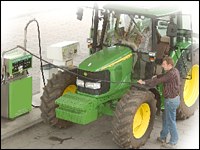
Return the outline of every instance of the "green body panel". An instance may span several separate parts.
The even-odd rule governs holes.
[[[96,72],[102,70],[102,68],[107,66],[126,56],[131,53],[131,50],[129,48],[121,46],[112,46],[114,47],[109,47],[101,50],[90,56],[82,62],[79,65],[79,69],[85,70],[93,72]]]
[[[56,117],[62,119],[70,121],[76,123],[82,124],[86,124],[93,121],[97,119],[98,114],[97,105],[97,99],[95,98],[90,97],[78,94],[73,94],[70,92],[69,92],[56,100],[56,104],[60,105],[58,106],[60,107],[56,108]]]
[[[59,106],[60,107],[56,108],[56,117],[61,119],[69,121],[80,124],[87,124],[95,120],[104,114],[111,115],[113,114],[113,111],[111,109],[111,104],[105,103],[100,103],[104,101],[104,99],[102,98],[98,98],[92,97],[78,93],[75,94],[70,92],[62,96],[55,101]]]
[[[31,111],[32,107],[31,105],[32,103],[32,77],[27,77],[25,78],[24,78],[11,82],[9,86],[9,111],[9,118],[14,118],[27,112]]]
[[[95,120],[104,114],[111,115],[113,114],[113,110],[111,106],[126,93],[129,88],[130,88],[132,64],[133,62],[132,52],[129,48],[120,46],[113,47],[104,49],[92,55],[81,63],[79,66],[80,69],[89,71],[93,72],[97,72],[101,70],[108,69],[110,72],[110,88],[108,92],[101,95],[92,95],[84,93],[77,91],[77,94],[68,93],[62,96],[55,101],[60,106],[56,110],[56,116],[61,119],[70,121],[76,123],[82,124],[86,124]],[[120,82],[128,82],[126,83],[118,83]],[[91,62],[93,64],[88,66]]]

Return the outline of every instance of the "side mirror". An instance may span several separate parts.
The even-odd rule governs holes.
[[[78,10],[76,14],[77,14],[77,19],[81,21],[83,16],[83,8],[78,8]]]

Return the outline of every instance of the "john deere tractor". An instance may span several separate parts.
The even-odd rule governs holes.
[[[80,124],[84,125],[92,122],[105,115],[113,116],[112,127],[112,133],[114,142],[123,148],[138,148],[144,145],[151,134],[154,124],[155,115],[160,113],[164,109],[163,102],[163,84],[160,84],[155,87],[149,87],[137,84],[137,79],[148,79],[157,74],[164,73],[161,67],[162,60],[165,55],[171,56],[180,72],[182,80],[181,83],[181,101],[180,106],[177,110],[177,119],[185,119],[193,115],[198,105],[199,91],[199,67],[198,62],[194,59],[194,55],[199,49],[198,45],[193,40],[190,15],[183,15],[179,9],[162,7],[149,9],[139,8],[132,6],[126,6],[114,4],[107,4],[101,10],[94,4],[93,11],[90,38],[88,38],[88,44],[90,52],[90,56],[83,61],[76,67],[64,71],[60,71],[51,78],[48,82],[41,97],[41,116],[44,122],[57,127],[64,128],[74,124]],[[79,21],[82,19],[83,11],[81,7],[77,13]]]

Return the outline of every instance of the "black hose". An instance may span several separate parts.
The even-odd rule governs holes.
[[[42,61],[41,46],[41,40],[40,33],[39,24],[37,20],[35,19],[33,19],[29,21],[26,26],[24,30],[25,30],[25,31],[24,35],[25,33],[24,38],[24,48],[26,49],[27,38],[26,40],[27,33],[27,29],[30,23],[31,23],[35,21],[37,25],[38,35],[39,50],[39,54],[40,58],[39,57],[40,61],[40,68],[42,75],[43,83],[45,87],[46,84],[45,83],[44,74]]]

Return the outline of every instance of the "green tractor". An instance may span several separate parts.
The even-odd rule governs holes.
[[[155,115],[159,113],[164,108],[163,103],[163,85],[161,84],[154,87],[149,87],[137,84],[137,79],[148,79],[155,75],[163,72],[161,65],[162,60],[165,55],[171,56],[180,72],[182,77],[181,92],[181,102],[180,106],[177,110],[177,119],[185,119],[193,115],[198,105],[199,91],[199,66],[194,57],[194,53],[198,51],[198,44],[194,43],[191,25],[190,16],[182,14],[178,9],[162,7],[152,9],[148,9],[112,4],[107,4],[101,10],[94,4],[92,19],[92,24],[90,38],[88,38],[88,45],[90,49],[90,56],[78,65],[69,71],[60,71],[51,78],[48,82],[41,97],[41,116],[44,122],[56,127],[63,128],[68,127],[74,124],[80,124],[84,125],[92,122],[105,115],[113,116],[112,125],[112,133],[114,142],[122,148],[138,148],[144,145],[151,134],[154,124]],[[82,7],[77,13],[79,20],[82,20],[83,10]]]

